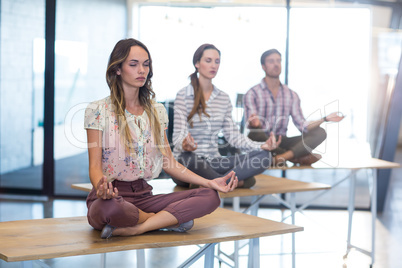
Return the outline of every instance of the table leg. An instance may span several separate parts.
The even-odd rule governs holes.
[[[240,212],[240,197],[236,196],[237,197],[233,197],[233,201],[231,202],[233,202],[232,206],[234,211],[239,212]]]
[[[100,267],[103,268],[107,267],[106,266],[106,253],[102,253],[100,254],[101,260]]]
[[[32,268],[33,266],[32,261],[22,261],[21,264],[21,268]]]
[[[248,264],[248,268],[259,268],[260,266],[260,253],[259,238],[249,239],[249,253]]]
[[[199,259],[202,255],[207,254],[211,254],[210,249],[210,247],[213,255],[214,251],[214,250],[216,243],[212,243],[210,244],[206,244],[183,263],[177,267],[180,268],[184,268],[191,267],[191,265]],[[210,260],[208,258],[208,261],[206,261],[204,266],[208,264],[209,265]],[[212,266],[208,266],[210,267],[213,267],[213,263],[212,262]],[[206,267],[208,267],[207,265]]]
[[[291,214],[292,221],[292,225],[295,225],[295,218],[296,208],[295,193],[293,192],[291,193],[290,194]],[[295,264],[296,262],[295,258],[296,253],[295,242],[295,233],[292,233],[292,268],[295,268]]]
[[[33,260],[35,261],[29,260],[31,261],[22,261],[21,263],[21,267],[24,268],[32,268],[34,267],[33,264],[34,263],[38,265],[43,268],[51,268],[50,266],[40,260]],[[36,265],[35,266],[36,268]]]
[[[137,251],[136,249],[137,263],[137,268],[145,268],[145,250],[143,249],[138,249]]]
[[[254,238],[256,239],[249,239],[249,244],[248,263],[248,267],[250,268],[259,267],[260,250],[259,247],[259,239]],[[258,198],[258,196],[253,196],[251,202],[253,204],[251,208],[250,209],[250,214],[254,216],[257,216],[258,214],[259,202],[257,202]]]
[[[204,268],[210,268],[214,266],[215,249],[214,245],[216,244],[212,244],[206,251],[205,253]]]
[[[371,203],[372,223],[372,242],[371,257],[372,263],[371,261],[371,266],[374,264],[375,260],[375,242],[376,228],[377,208],[377,173],[375,169],[373,169],[372,172],[372,184]]]
[[[221,254],[224,254],[222,250],[221,249],[221,245],[220,242],[217,246],[217,256],[219,263],[219,267],[221,267],[222,263],[221,257],[220,259]],[[221,200],[220,207],[223,208],[224,208],[224,199],[222,198]]]
[[[351,236],[352,228],[353,216],[355,205],[355,197],[356,177],[356,172],[357,171],[353,170],[350,176],[349,196],[348,211],[349,216],[348,220],[348,224],[347,243],[347,250],[346,257],[349,252],[351,248]]]
[[[234,252],[233,256],[234,268],[239,268],[239,241],[234,241]],[[240,212],[240,197],[233,197],[233,210],[237,212]]]
[[[259,196],[252,196],[251,203],[252,204],[253,204],[250,210],[250,214],[254,216],[257,216],[258,215],[259,203],[258,201],[257,203],[258,197]]]

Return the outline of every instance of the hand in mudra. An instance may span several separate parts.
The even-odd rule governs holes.
[[[248,122],[250,127],[253,128],[257,128],[261,127],[261,123],[259,119],[259,116],[255,114],[253,114],[249,117]]]
[[[342,113],[338,112],[334,112],[332,113],[327,116],[326,115],[326,120],[330,122],[339,122],[344,119],[345,116]]]
[[[114,198],[118,196],[118,190],[115,186],[113,189],[113,186],[111,182],[107,182],[107,180],[106,176],[103,176],[99,181],[97,185],[97,189],[96,193],[98,198],[103,199],[110,199]]]
[[[182,143],[182,147],[184,151],[190,151],[188,152],[195,151],[197,148],[197,143],[195,143],[194,139],[189,132],[188,134],[184,139]]]
[[[233,191],[238,185],[238,179],[234,171],[232,171],[225,175],[226,176],[221,177],[211,180],[208,181],[208,186],[213,189],[225,193]],[[230,180],[229,181],[229,182],[226,181]]]
[[[270,132],[270,136],[269,137],[266,141],[266,142],[260,147],[265,150],[270,151],[274,150],[280,145],[282,138],[280,135],[277,141],[276,138],[273,132]]]

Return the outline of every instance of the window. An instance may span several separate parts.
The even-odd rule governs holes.
[[[221,52],[221,63],[219,72],[213,82],[217,87],[231,96],[232,104],[235,103],[237,93],[244,93],[254,85],[260,82],[264,74],[260,64],[260,57],[263,52],[271,48],[276,48],[284,51],[286,39],[286,9],[281,7],[220,7],[202,8],[146,6],[140,7],[139,24],[132,27],[138,27],[139,39],[147,45],[153,59],[154,73],[153,84],[158,100],[163,101],[175,98],[176,93],[190,82],[188,77],[194,70],[192,62],[193,54],[199,46],[205,43],[213,43]]]

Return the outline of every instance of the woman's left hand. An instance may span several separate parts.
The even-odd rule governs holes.
[[[233,191],[238,185],[238,179],[234,171],[232,171],[227,174],[228,175],[211,180],[208,181],[209,188],[215,189],[215,190],[226,193],[229,192]],[[227,183],[225,182],[229,179],[230,179],[229,183]]]

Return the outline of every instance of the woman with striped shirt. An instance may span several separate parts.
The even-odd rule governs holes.
[[[173,133],[174,155],[179,162],[195,173],[208,179],[214,179],[235,170],[239,183],[239,187],[252,187],[255,183],[254,175],[261,173],[271,165],[271,151],[279,145],[281,138],[276,141],[275,136],[271,134],[266,142],[254,142],[241,134],[232,117],[232,105],[228,95],[214,86],[212,80],[217,74],[220,63],[220,52],[213,44],[203,44],[196,51],[193,57],[194,73],[190,75],[191,81],[189,85],[178,92],[174,104],[174,126]],[[218,149],[218,133],[223,133],[226,140],[234,147],[246,153],[225,157],[221,156]],[[177,185],[188,186],[188,184],[173,178]]]

